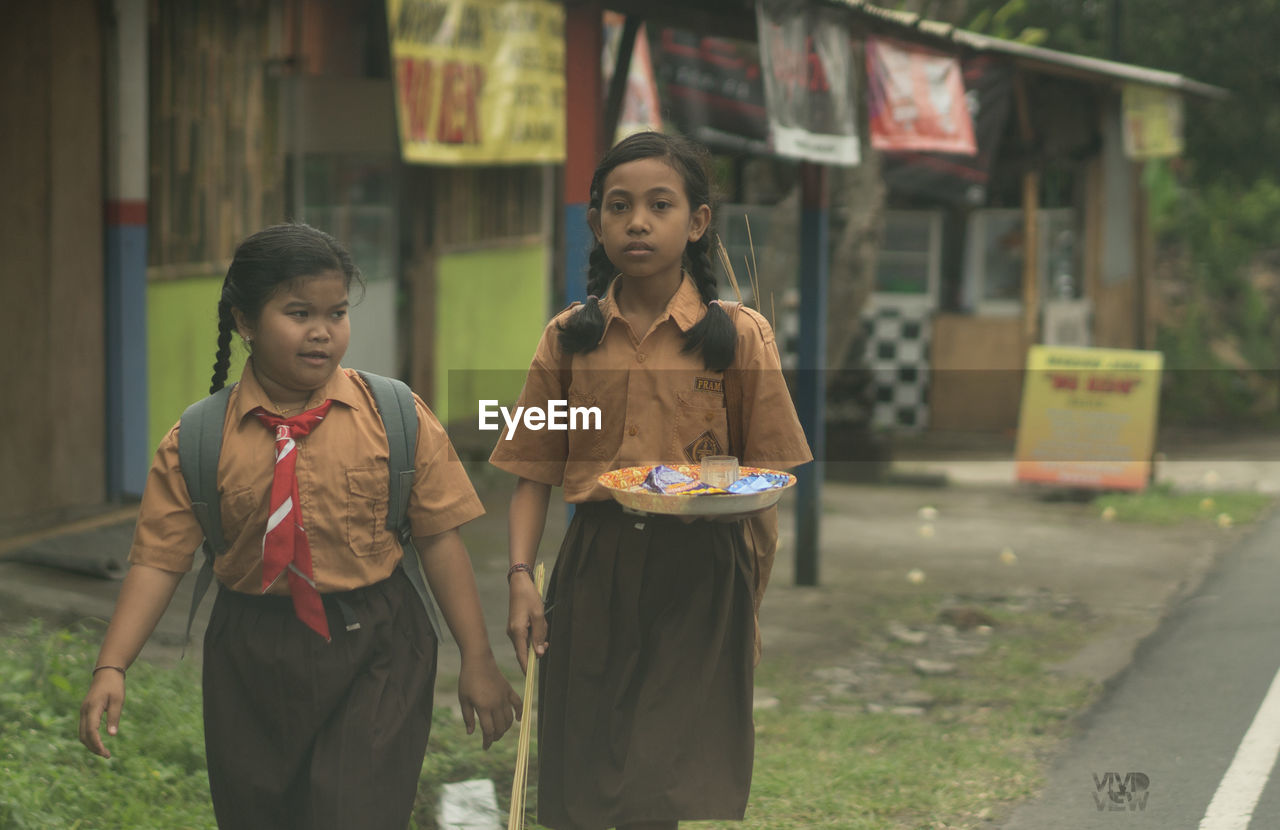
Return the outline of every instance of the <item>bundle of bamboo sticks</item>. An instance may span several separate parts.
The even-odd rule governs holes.
[[[525,823],[525,800],[529,762],[529,751],[532,732],[531,709],[537,666],[537,660],[531,635],[528,649],[520,731],[518,743],[516,765],[511,797],[508,830],[523,830]],[[542,595],[544,579],[545,566],[542,562],[535,567],[534,580],[538,593]]]
[[[750,257],[744,256],[744,265],[752,290],[752,294],[757,311],[761,310],[761,297],[753,238],[751,233],[749,217],[745,217]],[[716,240],[716,253],[719,258],[739,303],[743,303],[743,298],[729,254],[722,240],[717,235]],[[771,309],[771,323],[776,329],[776,311],[771,293],[770,297]]]

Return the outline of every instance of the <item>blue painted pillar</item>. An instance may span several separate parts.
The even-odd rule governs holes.
[[[601,60],[603,41],[602,7],[594,2],[565,5],[566,137],[566,158],[564,168],[564,242],[566,290],[566,302],[585,300],[588,257],[593,238],[586,221],[591,177],[605,149],[603,138],[603,105],[604,93]]]
[[[816,461],[797,469],[795,583],[801,586],[816,586],[819,578],[819,550],[822,482],[824,473],[826,388],[825,376],[826,322],[829,275],[829,198],[827,168],[807,162],[801,165],[801,187],[800,292],[797,394],[797,412]]]
[[[152,452],[148,436],[147,327],[146,301],[148,158],[148,17],[146,0],[113,0],[113,26],[108,30],[107,43],[105,162],[106,197],[104,227],[105,322],[107,490],[110,497],[141,496]]]

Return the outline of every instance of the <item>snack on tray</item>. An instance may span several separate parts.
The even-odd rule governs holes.
[[[648,491],[666,495],[704,495],[725,494],[730,491],[709,485],[685,475],[674,469],[665,465],[660,465],[653,468],[640,486]]]
[[[757,493],[786,486],[790,479],[787,475],[772,473],[758,473],[741,477],[727,488],[729,493],[738,494]]]

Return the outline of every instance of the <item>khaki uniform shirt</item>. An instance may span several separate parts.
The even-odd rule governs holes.
[[[692,279],[686,274],[676,293],[648,332],[635,332],[617,308],[612,289],[599,303],[606,322],[600,345],[590,352],[564,355],[558,341],[558,325],[576,312],[576,307],[564,310],[544,329],[517,406],[548,408],[548,401],[566,401],[561,422],[575,428],[560,430],[528,428],[523,421],[507,439],[507,429],[500,432],[490,461],[499,468],[531,480],[564,488],[565,500],[572,503],[609,499],[608,491],[595,479],[608,470],[637,465],[693,463],[706,455],[733,454],[745,465],[785,469],[813,460],[784,380],[772,328],[762,315],[744,306],[731,313],[738,335],[734,362],[724,373],[705,369],[700,352],[683,353],[684,334],[707,313]],[[600,429],[584,428],[584,409],[600,411]]]
[[[301,516],[311,548],[316,584],[322,593],[350,590],[391,577],[403,554],[398,539],[386,526],[389,492],[388,448],[385,430],[369,389],[354,370],[339,369],[316,395],[334,401],[324,421],[296,443]],[[217,476],[224,536],[230,549],[215,559],[214,573],[225,586],[247,593],[262,593],[261,558],[274,465],[274,432],[249,413],[258,406],[275,411],[251,370],[251,361],[229,399]],[[179,464],[177,424],[160,443],[146,482],[129,561],[173,572],[188,572],[202,537]],[[415,456],[415,476],[408,510],[413,536],[429,536],[451,529],[485,513],[443,427],[423,402],[415,397],[419,426]],[[287,580],[277,580],[270,593],[288,594]]]

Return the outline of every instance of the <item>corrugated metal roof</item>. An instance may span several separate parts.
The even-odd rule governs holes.
[[[864,0],[821,0],[829,5],[849,10],[888,30],[914,34],[977,52],[1000,54],[1023,66],[1046,73],[1119,83],[1132,82],[1215,99],[1224,99],[1231,95],[1228,90],[1188,78],[1179,74],[1039,47],[971,32],[942,22],[927,19],[918,14],[882,8]]]

